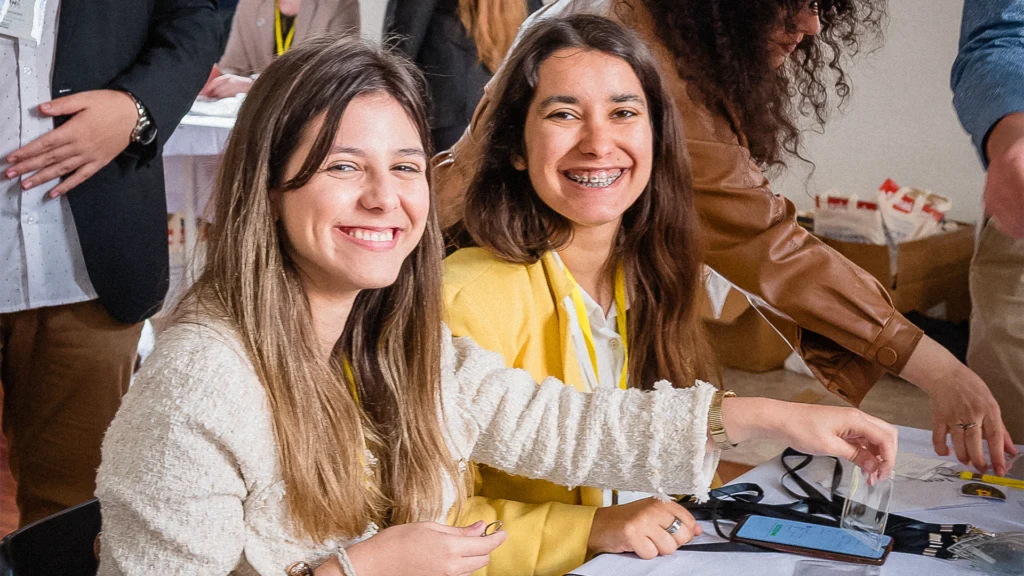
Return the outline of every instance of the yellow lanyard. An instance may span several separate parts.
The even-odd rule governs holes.
[[[614,297],[617,313],[617,328],[622,341],[622,346],[624,357],[623,366],[619,382],[619,388],[627,389],[628,373],[628,355],[626,305],[624,274],[623,268],[620,264],[616,270],[614,286]],[[576,314],[585,342],[598,386],[600,386],[598,363],[592,330],[580,287],[567,267],[562,265],[572,286],[571,294]]]
[[[344,373],[352,395],[357,405],[360,406],[360,401],[352,369],[348,360],[346,359],[343,364]]]
[[[286,37],[283,37],[282,29],[281,14],[279,7],[279,1],[275,0],[275,35],[276,55],[279,56],[283,54],[290,48],[295,32],[295,25],[294,21]]]
[[[349,361],[346,358],[343,363],[343,370],[352,395],[358,407],[361,409],[361,404],[352,369]],[[366,464],[364,458],[364,454],[369,451],[361,427],[360,434],[363,446],[363,452],[358,455],[359,462],[363,465],[367,484],[371,475],[369,470],[366,469]]]

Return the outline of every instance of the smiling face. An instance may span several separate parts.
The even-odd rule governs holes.
[[[537,87],[527,115],[525,130],[526,165],[533,188],[544,203],[572,222],[574,227],[618,227],[623,214],[643,192],[650,179],[653,159],[653,132],[643,89],[639,80],[629,64],[620,58],[596,50],[560,49],[540,65]]]
[[[780,24],[772,36],[769,47],[772,68],[779,68],[783,66],[788,58],[796,49],[806,36],[814,36],[821,32],[821,24],[819,16],[819,1],[811,0],[806,2],[804,7],[797,12],[791,25]]]
[[[308,290],[323,293],[346,293],[366,289],[383,288],[394,283],[406,258],[416,247],[424,231],[429,211],[429,188],[426,176],[427,158],[418,131],[403,107],[390,96],[375,93],[355,97],[342,116],[331,150],[318,171],[303,187],[279,194],[277,205],[289,252]],[[285,180],[296,176],[321,126],[321,121],[314,121],[305,131],[301,144],[288,160]]]

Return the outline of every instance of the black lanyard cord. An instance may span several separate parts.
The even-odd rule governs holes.
[[[845,500],[837,491],[841,483],[844,465],[837,459],[829,457],[834,462],[831,483],[831,499],[799,474],[816,458],[788,447],[782,454],[781,462],[785,471],[781,481],[783,489],[796,500],[786,504],[771,505],[762,503],[765,491],[755,483],[732,484],[710,491],[708,502],[699,503],[687,496],[678,501],[690,511],[697,520],[712,521],[717,534],[724,539],[731,540],[731,530],[727,533],[720,524],[724,521],[736,523],[748,515],[759,515],[821,525],[838,527]],[[972,529],[968,524],[938,524],[925,522],[895,514],[889,514],[885,534],[894,539],[893,552],[923,555],[946,559],[955,559],[954,555],[948,552],[947,548]],[[766,552],[770,550],[742,543],[730,542],[713,544],[685,545],[684,549],[696,551],[733,551]],[[787,486],[788,478],[805,494],[801,496]]]

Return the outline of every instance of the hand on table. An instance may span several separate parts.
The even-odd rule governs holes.
[[[996,474],[1002,477],[1006,472],[1006,453],[1016,454],[1017,450],[1002,420],[999,407],[986,385],[973,371],[961,365],[962,369],[946,378],[939,379],[930,386],[929,395],[933,416],[933,444],[937,454],[947,456],[950,452],[947,442],[947,436],[951,436],[954,453],[959,461],[966,466],[973,465],[982,473],[988,469],[982,441],[988,442],[992,466]],[[959,424],[974,425],[965,427]]]
[[[54,198],[66,193],[86,180],[110,162],[128,147],[132,133],[138,121],[138,113],[131,96],[124,92],[113,90],[94,90],[63,97],[39,105],[39,112],[47,116],[72,116],[64,124],[8,155],[7,162],[12,165],[4,171],[8,180],[35,172],[21,182],[24,191],[57,178],[65,179],[50,191],[49,196]]]
[[[1002,420],[999,406],[982,379],[955,358],[944,348],[929,337],[923,337],[910,358],[901,376],[928,393],[933,417],[933,443],[936,453],[942,456],[950,455],[946,436],[952,436],[953,449],[959,461],[965,465],[973,465],[983,473],[988,467],[984,451],[984,441],[988,442],[992,466],[998,476],[1006,473],[1006,453],[1016,454],[1017,450]]]
[[[740,442],[753,437],[766,437],[784,441],[796,450],[807,453],[840,457],[855,463],[868,474],[868,482],[872,484],[880,478],[888,477],[894,469],[897,451],[898,431],[894,426],[854,408],[802,404],[761,398],[725,398],[722,404],[722,417],[724,426],[732,442]]]
[[[599,508],[595,514],[588,543],[588,551],[592,554],[633,552],[642,559],[650,559],[660,555],[669,555],[701,533],[702,529],[696,522],[691,513],[676,502],[649,498],[628,504]],[[673,535],[667,530],[677,518],[681,524]]]
[[[418,522],[390,527],[347,549],[351,563],[360,576],[390,576],[396,574],[412,576],[445,576],[466,575],[489,564],[489,554],[506,540],[507,532],[500,531],[488,536],[482,536],[485,527],[482,521],[467,527],[452,527],[432,522]]]
[[[232,97],[240,93],[247,93],[254,82],[252,78],[230,74],[223,74],[212,79],[206,84],[200,93],[200,96],[216,99]]]

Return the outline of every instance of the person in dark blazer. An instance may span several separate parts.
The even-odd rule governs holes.
[[[169,285],[165,198],[161,148],[190,107],[219,55],[222,32],[213,0],[51,0],[45,3],[41,41],[0,35],[0,109],[13,114],[0,114],[0,303],[0,375],[4,392],[3,431],[8,440],[22,526],[92,497],[102,437],[130,383],[142,321],[158,310]]]
[[[513,42],[519,26],[528,15],[542,6],[542,0],[389,0],[385,20],[385,37],[397,37],[397,47],[418,65],[426,75],[434,106],[431,121],[432,136],[436,150],[445,150],[455,143],[468,125],[486,84]]]

